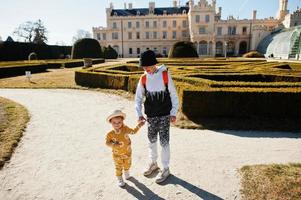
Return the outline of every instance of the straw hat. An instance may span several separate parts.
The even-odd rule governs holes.
[[[115,117],[123,117],[124,120],[126,116],[125,112],[124,114],[121,110],[115,110],[113,113],[108,116],[106,120],[108,120],[106,121],[110,123],[110,120]]]

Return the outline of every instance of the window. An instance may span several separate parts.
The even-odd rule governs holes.
[[[208,15],[205,16],[205,21],[206,23],[210,22],[210,16]]]
[[[162,52],[164,56],[167,56],[167,48],[165,47],[164,46]]]
[[[167,26],[167,21],[163,21],[163,27],[166,28]]]
[[[187,31],[182,31],[182,37],[187,37]]]
[[[100,33],[97,33],[97,40],[101,40],[101,38]]]
[[[132,48],[129,48],[129,54],[131,55],[133,53]]]
[[[157,21],[153,21],[153,28],[157,28]]]
[[[182,21],[182,27],[185,28],[187,27],[187,20],[183,20],[185,21]]]
[[[146,21],[145,23],[145,27],[148,28],[149,28],[149,21]]]
[[[140,28],[140,24],[139,21],[136,21],[136,28]]]
[[[206,34],[206,28],[204,27],[200,27],[199,30],[199,34]]]
[[[137,54],[140,54],[140,48],[137,48]]]
[[[167,32],[165,31],[163,31],[162,39],[163,37],[163,39],[167,39]]]
[[[113,40],[117,40],[118,38],[118,32],[113,32],[112,34],[112,38]]]
[[[172,36],[173,39],[176,39],[176,31],[173,31]]]
[[[149,39],[149,32],[145,32],[145,38],[148,39]]]
[[[153,38],[156,39],[157,39],[157,32],[153,32]]]
[[[217,35],[220,35],[218,36],[222,35],[222,27],[218,27],[217,30]]]
[[[140,39],[140,32],[136,32],[136,39]]]
[[[242,30],[242,34],[245,35],[247,34],[247,27],[243,27]]]
[[[173,27],[175,28],[177,25],[176,20],[173,20]]]
[[[132,22],[128,22],[128,28],[132,28]]]
[[[103,33],[102,36],[103,40],[106,40],[106,33]]]
[[[200,15],[196,15],[195,18],[195,22],[198,23],[200,22]]]
[[[128,32],[128,39],[131,40],[132,38],[132,32]]]
[[[113,29],[116,29],[117,27],[117,23],[115,22],[113,22]]]
[[[228,35],[236,35],[236,27],[230,27],[229,25],[228,30]]]

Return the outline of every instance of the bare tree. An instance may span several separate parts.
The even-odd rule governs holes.
[[[47,41],[48,40],[46,35],[48,31],[47,30],[42,21],[40,19],[35,22],[29,21],[28,21],[20,25],[19,26],[14,32],[14,36],[15,34],[18,38],[18,40],[20,39],[26,42],[42,44],[42,43],[46,43]]]
[[[73,36],[73,40],[72,38],[73,43],[80,39],[85,38],[92,38],[92,37],[91,33],[82,29],[78,29],[80,30],[77,30],[77,32],[75,36]]]

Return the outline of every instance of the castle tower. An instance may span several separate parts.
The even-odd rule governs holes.
[[[283,21],[285,17],[289,12],[287,9],[288,5],[288,0],[279,0],[279,9],[277,15],[277,19],[281,20],[282,21]]]

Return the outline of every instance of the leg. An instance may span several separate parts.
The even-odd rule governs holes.
[[[157,139],[158,129],[157,129],[159,121],[157,117],[153,117],[155,118],[149,118],[147,119],[148,125],[148,136],[149,142],[148,146],[149,148],[149,156],[152,162],[156,162],[157,160],[158,155],[157,150]]]
[[[121,158],[117,156],[113,156],[115,167],[115,173],[117,177],[123,176],[122,175],[123,163]]]
[[[159,128],[160,143],[161,147],[161,160],[162,164],[165,169],[169,168],[170,156],[169,136],[170,120],[170,116],[164,116],[162,117],[161,118]]]

